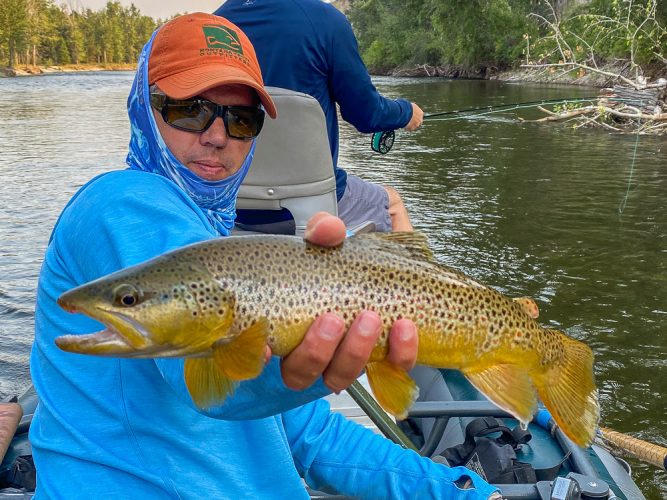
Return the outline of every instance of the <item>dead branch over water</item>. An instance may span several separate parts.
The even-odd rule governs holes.
[[[636,90],[618,85],[613,88],[602,89],[601,94],[596,104],[564,106],[551,110],[541,106],[537,108],[548,116],[533,120],[523,120],[534,122],[574,122],[573,127],[595,126],[623,133],[641,133],[662,134],[667,132],[667,113],[665,109],[665,93],[667,86],[667,82],[662,82],[661,86],[654,86],[649,89]]]
[[[600,66],[594,43],[589,43],[586,34],[570,32],[566,35],[552,2],[547,0],[546,4],[552,14],[548,17],[532,14],[546,29],[548,34],[535,42],[535,46],[552,47],[551,53],[541,53],[536,62],[530,61],[530,42],[526,35],[526,63],[520,67],[539,72],[557,73],[560,69],[560,76],[576,73],[580,77],[590,73],[604,76],[613,86],[601,90],[598,102],[594,105],[570,104],[553,109],[539,108],[548,116],[532,121],[539,122],[574,122],[574,127],[597,126],[618,132],[661,134],[667,132],[667,80],[662,77],[651,83],[637,61],[636,54],[639,40],[649,38],[654,47],[660,47],[660,41],[667,32],[656,20],[657,1],[651,0],[638,17],[630,2],[622,19],[598,15],[587,15],[586,20],[587,31],[598,30],[598,37],[603,36],[610,30],[621,32],[630,48],[629,73],[615,72]],[[667,62],[662,54],[654,52],[655,58]]]

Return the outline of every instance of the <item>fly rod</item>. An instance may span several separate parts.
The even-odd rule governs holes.
[[[404,448],[411,449],[418,452],[418,449],[393,420],[379,405],[368,391],[363,386],[358,380],[355,380],[351,386],[346,389],[348,393],[352,398],[385,436],[395,443],[398,444]]]
[[[588,97],[584,97],[564,99],[546,99],[516,103],[480,106],[454,110],[424,114],[424,120],[438,118],[441,120],[452,120],[480,116],[509,111],[517,109],[530,108],[553,104],[565,104],[587,102],[593,102],[599,100],[602,96],[592,96]],[[395,130],[376,132],[372,134],[371,145],[372,150],[381,154],[385,154],[389,152],[393,146],[395,139]],[[611,101],[619,102],[631,99],[615,97],[603,97]]]

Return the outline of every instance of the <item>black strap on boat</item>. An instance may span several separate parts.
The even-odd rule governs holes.
[[[464,443],[444,450],[441,454],[451,466],[464,466],[476,472],[490,482],[496,484],[513,484],[532,483],[545,480],[553,480],[567,456],[551,468],[535,469],[531,464],[519,461],[516,454],[521,446],[529,442],[532,437],[531,433],[526,429],[522,429],[519,425],[511,429],[501,421],[493,417],[481,417],[471,421],[466,427]],[[494,437],[488,437],[493,434],[500,434]]]
[[[500,432],[500,436],[493,439],[499,446],[508,445],[515,450],[521,444],[527,443],[532,437],[528,431],[522,431],[518,425],[517,428],[520,432],[513,434],[514,431],[494,417],[481,417],[471,421],[466,427],[464,443],[444,450],[441,454],[451,463],[460,464],[470,457],[477,445],[476,437],[477,438]]]
[[[34,491],[36,486],[36,469],[33,460],[32,455],[24,455],[16,458],[16,459],[10,471],[9,469],[5,482],[9,486],[15,488],[24,489],[28,491]]]

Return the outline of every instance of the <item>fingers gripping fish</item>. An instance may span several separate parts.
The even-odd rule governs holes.
[[[264,235],[221,238],[193,244],[81,286],[62,295],[58,302],[65,310],[83,313],[105,324],[105,331],[86,335],[66,335],[55,340],[60,349],[76,353],[125,357],[186,357],[184,377],[193,401],[202,408],[221,403],[239,381],[258,376],[264,365],[264,350],[267,343],[275,355],[286,356],[300,343],[316,316],[332,310],[349,324],[361,310],[375,310],[382,318],[385,327],[366,367],[369,382],[378,401],[389,413],[402,418],[417,397],[417,387],[409,375],[386,360],[388,334],[394,321],[408,317],[416,323],[419,334],[418,363],[438,368],[458,368],[479,391],[525,424],[537,409],[538,395],[565,433],[579,446],[591,443],[600,414],[593,374],[593,356],[589,347],[557,330],[543,328],[537,323],[538,307],[530,298],[512,299],[434,260],[424,236],[418,233],[374,233],[356,235],[337,248],[316,247],[294,236]]]

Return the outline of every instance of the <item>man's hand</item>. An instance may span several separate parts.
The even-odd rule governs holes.
[[[412,105],[412,116],[410,120],[404,129],[408,131],[414,131],[422,125],[424,116],[423,110],[419,106],[413,102]]]
[[[281,371],[285,385],[296,390],[302,390],[313,384],[322,375],[326,385],[334,392],[338,392],[348,387],[361,373],[382,331],[382,321],[377,313],[370,311],[362,311],[357,316],[347,332],[342,318],[333,313],[325,313],[316,318],[300,345],[281,361]],[[410,370],[415,364],[418,345],[417,331],[413,322],[403,318],[392,325],[389,337],[389,361],[406,370]],[[342,244],[345,238],[345,226],[341,220],[324,212],[314,215],[308,222],[305,233],[305,238],[312,243],[324,246],[333,247]]]

